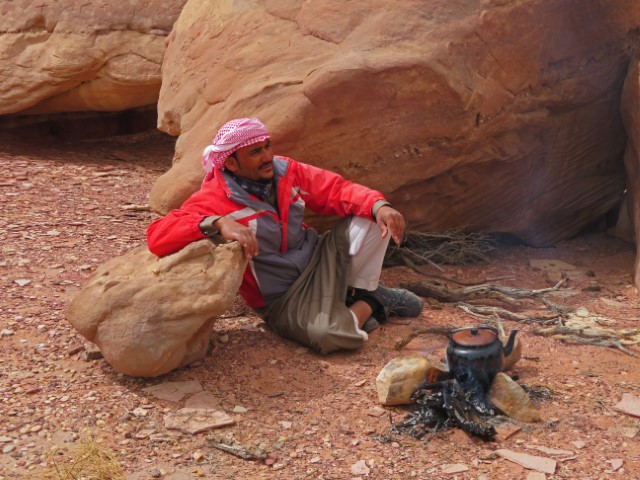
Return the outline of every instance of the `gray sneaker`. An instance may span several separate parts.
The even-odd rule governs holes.
[[[367,333],[373,332],[372,331],[377,329],[380,325],[378,321],[372,316],[371,317],[365,321],[361,329]]]
[[[373,317],[380,323],[386,322],[390,316],[396,316],[404,318],[418,316],[422,312],[423,304],[422,300],[416,295],[408,290],[396,288],[389,288],[379,285],[377,289],[373,291],[369,291],[361,289],[351,289],[348,293],[346,300],[346,305],[349,306],[357,301],[362,300],[369,304],[373,311]]]
[[[379,320],[386,321],[388,317],[395,316],[403,318],[416,317],[421,314],[423,306],[423,301],[416,295],[408,290],[397,288],[389,288],[379,285],[377,289],[372,292],[368,292],[382,307],[381,311],[374,312],[374,316]],[[382,314],[383,318],[379,318]]]

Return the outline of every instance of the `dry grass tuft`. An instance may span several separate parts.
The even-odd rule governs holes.
[[[87,436],[80,439],[66,458],[51,458],[44,477],[45,479],[62,480],[126,480],[123,470],[113,453],[103,446],[99,444],[93,436]]]

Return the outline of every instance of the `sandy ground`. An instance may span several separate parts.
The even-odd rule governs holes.
[[[390,432],[390,418],[399,422],[407,413],[406,407],[380,408],[374,379],[387,362],[398,356],[420,353],[441,362],[448,339],[438,334],[419,335],[400,351],[393,346],[416,329],[432,326],[457,327],[476,324],[480,321],[453,305],[427,302],[419,319],[392,322],[373,332],[361,351],[319,356],[266,330],[261,321],[238,302],[227,317],[218,321],[219,352],[196,364],[156,379],[130,378],[116,373],[103,359],[87,360],[86,351],[91,347],[65,320],[64,309],[101,263],[144,243],[145,228],[156,216],[150,212],[124,209],[125,205],[145,205],[152,181],[171,164],[172,140],[155,132],[102,140],[41,145],[5,140],[0,145],[0,287],[0,450],[0,479],[45,478],[54,460],[64,463],[79,441],[90,435],[121,462],[127,479],[256,478],[315,479],[439,479],[640,478],[640,419],[615,409],[625,393],[640,398],[640,360],[613,348],[567,343],[533,334],[536,325],[504,321],[506,331],[517,328],[524,346],[523,357],[513,370],[520,384],[547,391],[549,396],[535,400],[544,420],[488,442],[454,429],[428,435],[420,440]],[[443,266],[445,272],[430,271],[465,281],[502,276],[501,285],[523,288],[544,288],[556,283],[559,273],[532,267],[531,260],[557,259],[575,266],[568,287],[555,302],[615,321],[614,330],[637,329],[640,306],[630,273],[635,253],[633,247],[600,233],[564,242],[554,248],[534,249],[521,246],[502,246],[487,264],[471,266]],[[188,396],[178,401],[161,400],[142,390],[162,382],[197,381],[237,423],[213,432],[231,436],[246,448],[262,447],[268,454],[267,460],[247,460],[213,447],[207,432],[191,435],[164,428],[164,416],[183,407]],[[556,461],[553,475],[527,469],[496,454],[500,448]],[[403,266],[383,270],[383,281],[392,287],[406,280],[429,280]],[[522,314],[546,313],[542,305],[526,302],[515,310]]]

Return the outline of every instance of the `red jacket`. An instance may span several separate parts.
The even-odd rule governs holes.
[[[148,249],[157,256],[165,256],[178,251],[190,243],[206,237],[199,228],[199,224],[205,217],[215,215],[225,216],[253,229],[258,239],[260,253],[250,261],[245,272],[240,292],[248,305],[254,308],[263,307],[275,300],[284,293],[305,269],[314,251],[318,234],[304,223],[303,218],[305,207],[318,214],[346,216],[353,215],[372,219],[371,212],[374,202],[385,199],[381,193],[349,181],[337,174],[284,157],[274,157],[274,169],[278,210],[242,189],[227,172],[217,171],[215,177],[196,192],[178,209],[171,211],[165,217],[152,222],[147,231]]]

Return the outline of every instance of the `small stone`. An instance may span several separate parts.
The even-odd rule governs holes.
[[[16,333],[12,330],[8,329],[2,329],[0,332],[0,337],[9,336],[11,336],[15,334]]]
[[[571,441],[570,443],[573,445],[579,450],[584,448],[586,444],[584,441]]]
[[[15,450],[15,444],[13,443],[6,445],[3,448],[2,453],[6,454],[11,452]]]
[[[103,358],[103,354],[102,353],[99,349],[95,348],[91,348],[89,349],[84,351],[82,355],[82,359],[85,361],[94,361]]]
[[[316,463],[320,462],[321,458],[319,457],[313,457],[310,461],[310,463]]]
[[[195,462],[200,461],[203,457],[203,455],[201,451],[195,451],[194,453],[193,451],[192,457]]]
[[[380,417],[384,415],[385,415],[386,411],[382,408],[378,407],[373,407],[369,409],[368,409],[366,413],[370,416],[375,417]]]
[[[139,418],[146,417],[148,414],[148,410],[140,407],[136,407],[131,413],[136,417]]]
[[[620,402],[613,407],[614,410],[634,416],[640,417],[640,397],[637,397],[629,393],[624,393]]]
[[[360,460],[358,461],[352,465],[350,469],[352,474],[357,475],[369,475],[370,471],[370,469],[367,465],[365,461],[366,460]]]
[[[155,468],[150,471],[150,476],[153,478],[160,478],[162,475],[160,471],[156,468]]]
[[[621,468],[624,462],[623,459],[611,459],[606,461],[611,464],[613,472]]]
[[[14,280],[15,283],[22,287],[27,285],[31,283],[31,280],[23,279],[18,279]]]
[[[467,466],[463,464],[447,464],[449,465],[444,465],[442,468],[442,472],[446,474],[452,474],[464,472],[469,470],[468,466]]]
[[[238,413],[242,414],[247,412],[248,410],[248,409],[239,405],[236,405],[233,409],[233,413]]]

